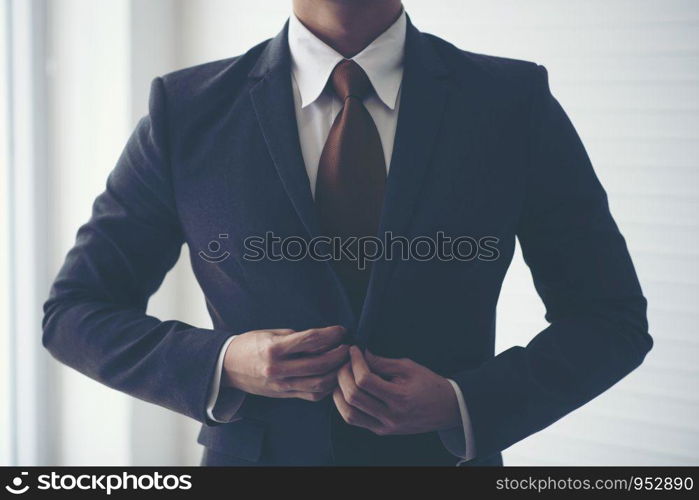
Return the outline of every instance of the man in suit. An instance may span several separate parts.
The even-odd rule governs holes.
[[[139,123],[59,273],[45,307],[43,342],[56,358],[109,386],[200,420],[205,465],[407,465],[502,464],[500,452],[594,398],[639,365],[653,343],[647,331],[645,302],[623,239],[608,210],[607,199],[574,128],[549,90],[545,68],[532,63],[465,52],[434,36],[417,31],[397,0],[366,1],[294,0],[294,13],[280,34],[240,56],[175,72],[153,80],[148,114]],[[494,357],[495,311],[500,289],[518,237],[551,324],[524,347],[515,345]],[[191,249],[191,265],[205,295],[213,330],[147,316],[146,304],[177,259],[183,243]],[[251,238],[269,236],[298,243],[347,241],[346,252],[273,257],[268,241],[250,258]],[[432,249],[435,235],[449,239],[452,258],[425,256],[417,242]],[[359,256],[366,242],[396,247],[400,252],[372,252],[365,267]]]

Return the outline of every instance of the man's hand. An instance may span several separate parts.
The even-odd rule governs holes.
[[[367,351],[365,357],[355,345],[350,348],[351,360],[341,368],[338,375],[339,385],[333,393],[333,399],[344,420],[349,424],[366,428],[379,435],[398,434],[412,434],[449,429],[460,425],[460,415],[457,398],[449,381],[426,368],[408,359],[392,359],[375,356]]]
[[[340,325],[297,332],[287,329],[265,330],[252,331],[236,336],[229,345],[225,353],[223,369],[223,384],[249,393],[276,398],[299,398],[310,401],[317,401],[329,395],[337,384],[337,371],[348,359],[348,346],[341,343],[346,331]]]

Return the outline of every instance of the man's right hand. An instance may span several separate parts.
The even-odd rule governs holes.
[[[311,401],[318,401],[332,393],[337,384],[337,371],[348,359],[349,346],[341,343],[347,331],[341,325],[296,332],[289,329],[257,330],[238,335],[231,341],[224,356],[223,375],[223,384],[252,394],[278,398],[299,398]]]

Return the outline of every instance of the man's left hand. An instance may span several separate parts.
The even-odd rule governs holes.
[[[352,346],[350,350],[351,359],[338,372],[338,385],[333,394],[333,398],[340,414],[347,423],[368,429],[378,435],[403,434],[414,434],[449,429],[459,426],[461,422],[458,401],[455,393],[449,381],[425,367],[409,359],[393,359],[376,356],[367,351],[364,355],[358,347]]]

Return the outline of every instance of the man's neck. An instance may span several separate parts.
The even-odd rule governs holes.
[[[346,58],[351,58],[360,52],[397,20],[402,11],[402,5],[400,0],[293,0],[293,11],[296,16],[311,32]]]

